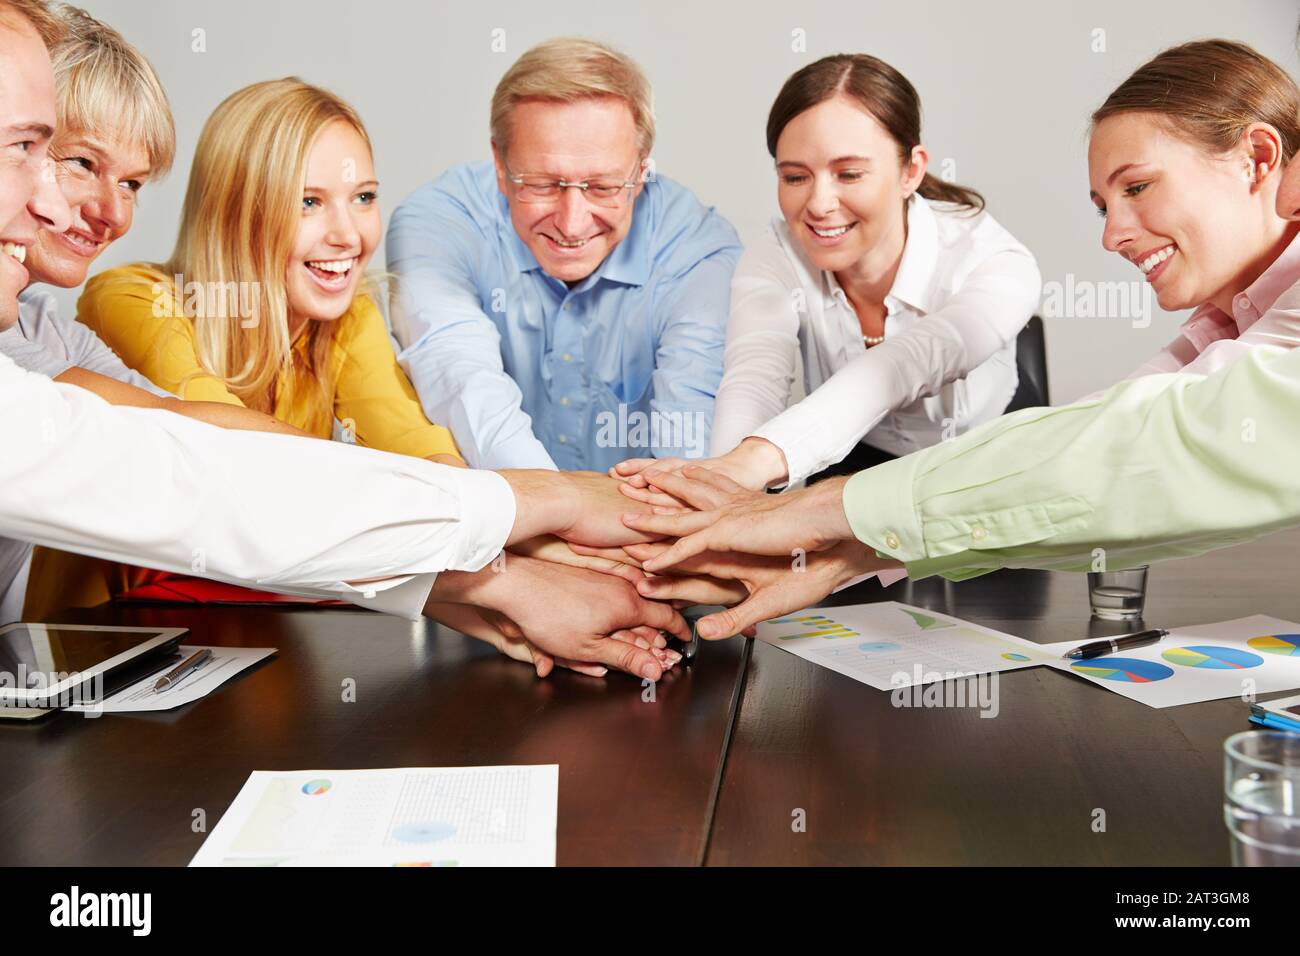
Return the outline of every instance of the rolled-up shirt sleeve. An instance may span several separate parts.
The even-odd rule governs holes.
[[[437,572],[448,569],[476,571],[488,564],[503,548],[515,519],[515,499],[507,482],[495,473],[470,471],[338,443],[244,431],[228,431],[161,410],[112,407],[91,393],[26,372],[0,355],[0,489],[0,535],[103,558],[271,590],[343,599],[410,617],[417,616]]]
[[[1185,374],[1154,375],[1118,384],[1098,398],[1061,407],[1029,409],[997,419],[955,439],[855,475],[845,486],[843,504],[855,536],[881,553],[903,561],[914,579],[938,573],[956,581],[1007,566],[1071,571],[1131,567],[1234,545],[1300,522],[1300,446],[1293,421],[1300,412],[1300,351],[1281,352],[1264,346],[1211,378]]]

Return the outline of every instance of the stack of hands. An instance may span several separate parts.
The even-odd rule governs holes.
[[[700,619],[697,628],[700,638],[719,639],[752,632],[756,623],[815,604],[838,586],[864,574],[901,566],[854,539],[842,506],[843,479],[830,479],[804,490],[775,495],[741,486],[713,463],[639,459],[620,464],[607,476],[588,472],[548,473],[548,481],[563,480],[574,494],[556,497],[551,488],[548,506],[572,510],[556,532],[512,545],[492,567],[456,584],[463,572],[442,572],[438,583],[456,586],[456,603],[439,603],[436,589],[426,613],[448,626],[488,641],[509,657],[532,663],[542,678],[557,666],[600,677],[612,668],[654,681],[681,660],[667,645],[669,636],[689,641],[691,629],[679,611],[690,605],[724,605],[727,609]],[[518,494],[528,495],[519,472],[509,477]]]

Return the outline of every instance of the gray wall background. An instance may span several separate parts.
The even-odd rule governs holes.
[[[532,44],[556,35],[579,34],[613,43],[639,60],[655,85],[658,138],[654,155],[659,171],[691,186],[704,201],[717,206],[746,238],[777,212],[774,173],[762,139],[767,110],[787,75],[829,52],[869,52],[891,62],[917,86],[924,108],[923,138],[933,157],[932,169],[983,191],[992,213],[1036,254],[1046,284],[1140,282],[1137,270],[1100,247],[1101,223],[1087,197],[1086,128],[1088,114],[1136,67],[1167,45],[1214,35],[1246,41],[1296,76],[1297,4],[1290,0],[1098,0],[1088,3],[1037,0],[869,2],[839,0],[690,2],[484,0],[468,3],[419,0],[82,0],[89,12],[116,27],[152,61],[171,96],[178,132],[177,164],[168,179],[145,187],[132,231],[101,257],[95,269],[169,255],[194,145],[207,114],[228,94],[250,82],[293,74],[332,89],[358,108],[374,141],[385,221],[406,193],[452,164],[488,157],[487,111],[491,90],[510,62]],[[1053,402],[1071,401],[1120,378],[1172,337],[1182,316],[1158,311],[1151,321],[1063,314],[1047,319]],[[194,51],[194,30],[202,30],[206,51]],[[77,292],[60,294],[71,310]]]

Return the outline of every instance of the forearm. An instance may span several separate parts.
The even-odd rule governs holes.
[[[509,484],[516,498],[515,520],[506,547],[544,534],[558,534],[573,524],[576,510],[580,506],[577,491],[563,473],[538,469],[506,469],[498,472]]]
[[[1300,522],[1300,446],[1293,439],[1295,410],[1300,407],[1300,350],[1283,354],[1256,352],[1208,379],[1184,375],[1151,376],[1117,385],[1097,401],[1049,409],[1029,409],[994,421],[961,437],[856,475],[846,488],[845,503],[858,539],[907,563],[913,577],[937,572],[957,576],[1005,566],[1083,569],[1102,555],[1109,567],[1191,555],[1237,543]]]
[[[277,419],[272,416],[245,407],[214,402],[191,402],[178,399],[160,399],[159,407],[179,415],[226,429],[259,432],[309,438],[319,437]]]
[[[522,410],[523,395],[517,383],[504,371],[498,339],[478,336],[472,331],[454,335],[448,332],[425,339],[399,355],[400,363],[416,390],[427,419],[445,426],[456,438],[460,454],[475,468],[555,468],[554,462],[534,432],[530,416]]]
[[[160,409],[224,428],[305,437],[316,437],[272,417],[242,406],[216,402],[184,401],[180,399],[160,397],[135,386],[80,367],[73,367],[55,377],[55,381],[76,386],[99,396],[110,404],[123,407]]]

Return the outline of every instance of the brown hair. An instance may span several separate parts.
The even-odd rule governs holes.
[[[53,48],[66,34],[66,26],[50,8],[46,0],[0,0],[0,20],[6,21],[12,24],[15,18],[11,14],[17,14],[19,19],[24,20],[33,27],[48,49]]]
[[[1221,39],[1212,39],[1181,44],[1163,51],[1129,76],[1092,115],[1092,128],[1108,117],[1128,112],[1152,112],[1164,117],[1172,132],[1219,155],[1231,151],[1248,125],[1261,121],[1275,127],[1281,137],[1284,161],[1289,162],[1300,147],[1300,90],[1283,69],[1245,44]]]
[[[877,119],[899,145],[901,162],[908,163],[912,149],[920,143],[921,105],[916,89],[899,71],[878,58],[864,54],[839,54],[823,58],[802,68],[787,79],[770,110],[766,131],[767,150],[775,159],[777,142],[784,128],[799,114],[838,95],[852,98]],[[927,172],[917,190],[925,199],[955,203],[977,212],[986,206],[983,197],[972,189],[939,179]]]

